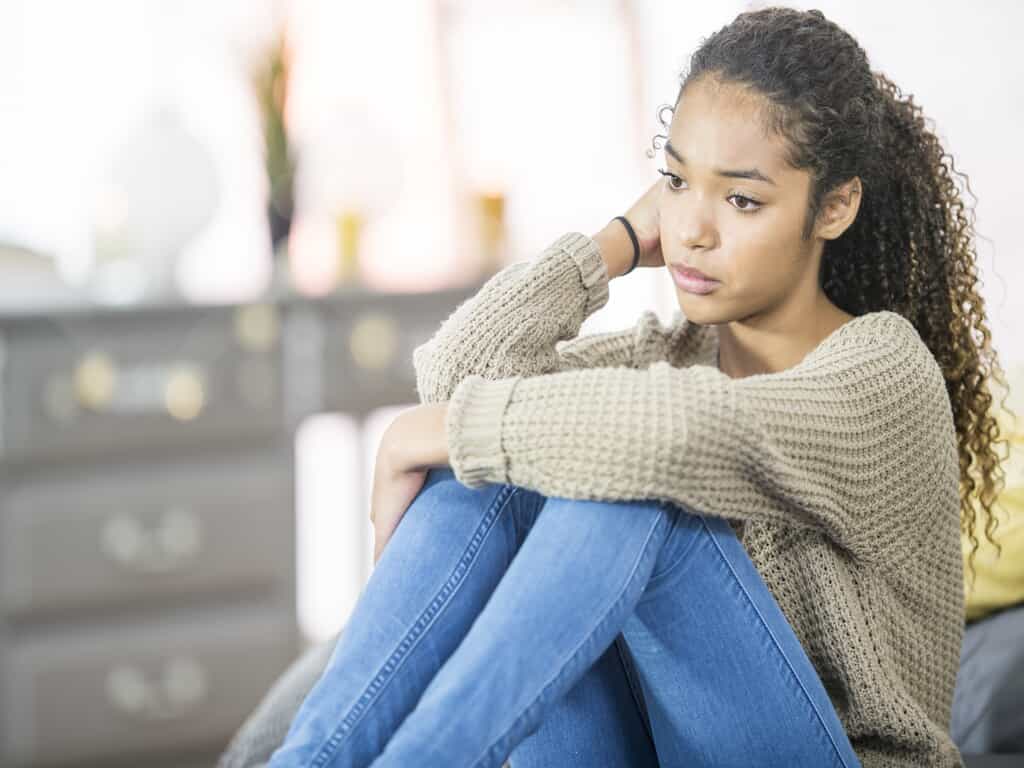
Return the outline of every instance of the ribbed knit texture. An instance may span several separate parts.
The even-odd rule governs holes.
[[[948,733],[963,627],[962,565],[959,528],[959,465],[953,417],[941,370],[912,324],[896,312],[880,311],[856,317],[832,333],[796,365],[782,372],[732,379],[717,369],[718,327],[689,322],[678,310],[667,329],[652,311],[644,311],[631,329],[578,336],[583,320],[608,302],[608,274],[595,242],[579,232],[563,234],[537,258],[507,266],[452,312],[431,339],[413,351],[418,391],[423,402],[450,402],[446,430],[453,473],[463,484],[509,483],[556,497],[615,501],[653,498],[729,519],[813,662],[864,766],[960,766],[963,762]]]

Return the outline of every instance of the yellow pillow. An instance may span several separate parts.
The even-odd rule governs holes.
[[[1024,602],[1024,406],[1024,397],[1017,394],[1024,392],[1024,367],[1020,367],[1008,379],[1010,391],[1007,397],[1007,404],[1017,416],[1017,430],[1013,429],[1012,420],[999,409],[998,419],[1001,434],[1010,437],[1008,446],[999,445],[999,451],[1010,450],[1004,462],[1005,486],[993,507],[999,523],[993,538],[1002,546],[1000,554],[979,529],[975,531],[980,544],[974,562],[976,577],[972,590],[969,586],[969,574],[966,566],[971,544],[966,535],[962,536],[965,581],[966,619],[972,621],[1005,607]]]

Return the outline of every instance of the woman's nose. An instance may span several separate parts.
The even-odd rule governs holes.
[[[669,230],[680,247],[687,249],[703,248],[707,249],[713,247],[717,236],[713,217],[706,207],[699,202],[686,203],[684,208],[677,213],[672,222],[674,226]]]

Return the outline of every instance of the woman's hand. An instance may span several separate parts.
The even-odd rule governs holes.
[[[650,267],[665,266],[661,249],[659,204],[663,183],[659,180],[649,187],[641,197],[630,207],[625,216],[636,235],[640,252],[637,266]],[[610,279],[626,274],[632,265],[635,252],[633,244],[623,223],[614,218],[592,237],[596,241]]]
[[[374,527],[374,565],[378,561],[382,551],[410,505],[422,488],[429,468],[449,465],[445,425],[448,403],[418,405],[404,411],[389,425],[380,442],[374,472],[370,517]]]
[[[659,203],[664,185],[664,179],[660,176],[629,209],[624,215],[633,227],[640,246],[640,255],[638,267],[658,267],[665,266],[661,248]],[[621,222],[614,222],[620,226]]]

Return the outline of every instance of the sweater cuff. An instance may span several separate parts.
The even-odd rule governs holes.
[[[449,400],[445,426],[450,465],[457,480],[468,487],[481,487],[489,483],[508,483],[507,458],[502,449],[501,438],[502,420],[513,391],[521,376],[490,380],[473,373],[460,381]]]
[[[560,237],[553,243],[553,247],[569,254],[578,266],[584,288],[588,294],[584,312],[584,319],[593,313],[607,304],[609,297],[609,278],[606,264],[601,256],[597,243],[591,238],[579,232],[568,232]]]

